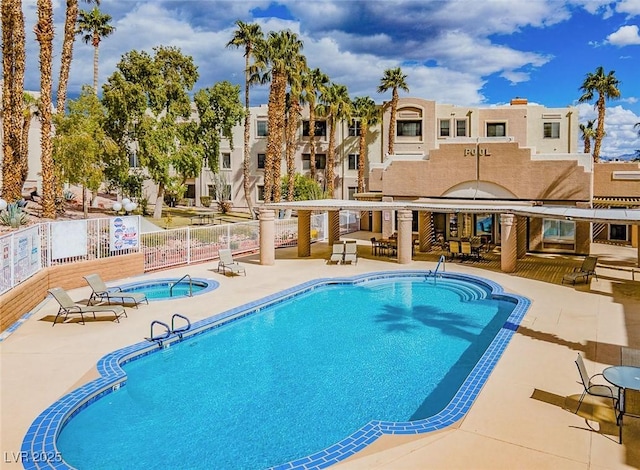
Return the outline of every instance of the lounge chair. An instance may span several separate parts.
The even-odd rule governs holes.
[[[217,271],[223,270],[222,271],[225,276],[228,272],[234,275],[242,274],[246,276],[246,272],[245,268],[241,266],[238,262],[234,260],[230,249],[220,249],[219,252],[219,261]]]
[[[460,242],[456,240],[450,240],[449,243],[449,251],[450,259],[454,259],[456,256],[461,255],[460,244]]]
[[[338,264],[344,261],[345,246],[343,242],[333,243],[332,253],[328,261],[328,264],[334,263]]]
[[[127,303],[133,303],[136,308],[143,301],[148,304],[148,299],[144,293],[137,293],[123,292],[120,287],[107,287],[99,274],[91,274],[83,277],[92,289],[92,293],[87,304],[92,306],[92,302],[95,300],[102,302],[106,301],[110,306],[112,301],[122,304]]]
[[[575,362],[578,368],[581,380],[584,387],[584,390],[580,398],[576,413],[578,412],[584,398],[588,394],[594,396],[604,397],[612,399],[614,411],[616,408],[618,393],[618,388],[612,385],[597,384],[593,382],[593,379],[598,376],[602,376],[602,374],[596,374],[590,377],[588,374],[581,354],[579,352]]]
[[[357,252],[357,243],[354,241],[350,241],[345,243],[345,249],[343,263],[357,264],[358,257]]]
[[[119,305],[107,306],[103,305],[97,306],[88,305],[88,306],[79,305],[71,299],[67,292],[61,288],[58,287],[50,289],[48,291],[56,300],[60,306],[59,310],[55,318],[52,327],[56,324],[57,318],[63,313],[66,321],[68,315],[75,314],[80,315],[82,324],[85,324],[84,313],[91,313],[96,318],[96,313],[112,312],[115,316],[115,320],[119,323],[119,318],[123,315],[127,317],[124,307]]]
[[[580,268],[574,268],[572,272],[564,275],[562,280],[562,284],[566,282],[570,282],[575,285],[578,280],[582,279],[588,283],[589,281],[589,277],[593,275],[598,281],[598,278],[595,270],[598,258],[591,256],[587,256],[584,260]]]

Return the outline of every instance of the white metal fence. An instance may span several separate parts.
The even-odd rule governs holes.
[[[235,254],[259,251],[259,221],[255,221],[200,227],[190,227],[146,233],[139,233],[139,219],[136,224],[139,243],[114,249],[114,218],[105,218],[41,223],[0,236],[0,252],[2,256],[2,271],[0,275],[0,294],[4,293],[46,267],[117,256],[140,251],[144,253],[145,271],[149,271],[217,259],[219,249],[230,249]],[[298,238],[297,218],[275,220],[275,248],[296,246]],[[328,219],[326,213],[318,213],[311,216],[311,242],[326,240]],[[359,217],[354,212],[342,211],[340,233],[344,234],[359,230]]]

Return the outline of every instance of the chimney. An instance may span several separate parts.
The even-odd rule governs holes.
[[[515,105],[526,105],[528,104],[528,100],[525,98],[516,97],[516,98],[511,99],[510,104],[510,105],[514,106]]]

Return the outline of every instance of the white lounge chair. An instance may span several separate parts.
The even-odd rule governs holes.
[[[242,274],[246,276],[246,272],[245,268],[240,265],[237,261],[233,260],[232,254],[230,249],[220,249],[219,252],[219,261],[217,270],[219,273],[221,269],[224,275],[228,272],[234,275]]]
[[[345,251],[344,256],[343,263],[357,264],[358,257],[357,252],[357,243],[354,241],[350,241],[345,243]]]
[[[332,253],[328,261],[328,264],[334,263],[338,264],[343,262],[344,258],[345,250],[345,246],[343,242],[337,242],[333,244]]]
[[[79,305],[73,301],[66,291],[62,288],[56,287],[57,288],[52,288],[48,291],[56,300],[59,303],[60,307],[52,325],[53,327],[61,314],[64,314],[66,320],[69,315],[74,314],[80,315],[82,324],[85,324],[84,313],[92,313],[95,319],[96,317],[95,313],[111,312],[115,315],[115,319],[118,323],[121,315],[127,316],[126,312],[123,306],[116,305],[102,306],[87,306]]]

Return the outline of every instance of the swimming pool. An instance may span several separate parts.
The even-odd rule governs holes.
[[[120,286],[122,292],[139,293],[144,293],[148,300],[168,300],[176,298],[199,295],[214,290],[219,287],[219,283],[215,280],[200,278],[177,278],[155,279],[130,283]]]
[[[526,298],[503,293],[499,285],[478,278],[448,273],[433,286],[434,279],[421,270],[371,274],[350,278],[312,281],[195,324],[190,333],[195,337],[162,350],[145,342],[110,354],[97,365],[103,377],[70,394],[37,418],[24,441],[23,450],[33,452],[60,450],[67,463],[85,468],[142,467],[262,468],[292,462],[302,468],[319,468],[352,455],[384,433],[420,433],[448,426],[464,416],[530,304]],[[190,399],[184,399],[183,383],[196,384]],[[188,362],[195,366],[194,371],[180,376]],[[196,425],[188,419],[199,416],[206,418]],[[180,431],[173,425],[187,423],[187,431]],[[179,383],[178,397],[170,392]],[[434,344],[438,333],[446,340]],[[87,408],[94,397],[105,396]],[[452,361],[442,368],[446,356]],[[95,431],[101,438],[89,438]],[[364,304],[361,297],[374,301]]]

